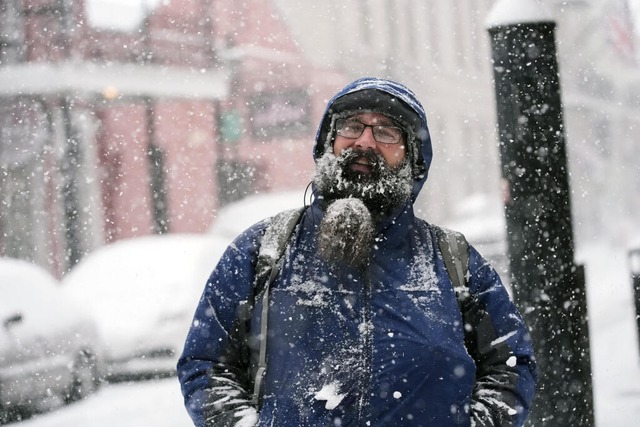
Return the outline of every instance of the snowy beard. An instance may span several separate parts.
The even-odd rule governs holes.
[[[327,208],[318,230],[318,252],[320,257],[333,266],[348,266],[358,268],[366,265],[372,248],[375,234],[375,228],[369,211],[362,201],[356,198],[345,198],[333,201]]]
[[[337,157],[328,151],[319,159],[314,178],[314,183],[321,197],[320,204],[325,213],[318,230],[318,249],[320,257],[333,266],[347,266],[361,268],[367,265],[374,241],[376,221],[389,214],[408,200],[412,189],[412,178],[410,165],[406,160],[396,167],[389,167],[382,156],[371,151],[346,149]],[[366,157],[372,170],[368,175],[352,170],[351,166],[361,157]]]
[[[395,167],[390,167],[381,155],[369,150],[357,150],[349,148],[345,150],[337,157],[329,149],[318,161],[313,181],[321,197],[321,207],[326,208],[332,201],[351,197],[360,199],[376,220],[390,214],[398,207],[404,204],[410,198],[412,187],[412,177],[410,164],[406,159],[399,165]],[[365,174],[352,170],[351,166],[361,157],[366,157],[371,167],[371,173]]]

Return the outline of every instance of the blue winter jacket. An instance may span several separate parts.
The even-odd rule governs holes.
[[[241,321],[243,302],[255,300],[253,285],[257,251],[269,220],[262,221],[241,234],[227,249],[206,284],[178,364],[178,374],[187,409],[196,426],[457,426],[505,426],[522,425],[532,402],[535,385],[535,363],[528,331],[502,284],[497,272],[470,246],[468,283],[472,297],[460,308],[438,247],[434,228],[414,215],[412,204],[426,179],[431,157],[431,144],[424,112],[414,95],[401,84],[373,79],[361,79],[331,99],[313,150],[316,159],[327,145],[326,127],[342,94],[372,88],[397,97],[421,117],[414,134],[414,194],[410,201],[378,225],[376,242],[368,269],[331,269],[317,256],[315,235],[323,213],[316,202],[307,207],[285,253],[283,264],[270,292],[266,369],[258,406],[251,403],[255,355],[259,348],[261,303],[259,297],[246,323]]]

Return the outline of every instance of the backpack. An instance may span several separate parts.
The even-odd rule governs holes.
[[[266,360],[268,317],[268,303],[270,286],[275,279],[281,267],[286,247],[306,207],[302,207],[281,212],[273,216],[262,237],[258,254],[255,279],[253,289],[253,297],[249,307],[243,311],[248,317],[258,297],[262,298],[261,325],[261,340],[257,368],[255,373],[252,403],[258,406],[262,379],[266,368]],[[446,269],[454,288],[459,307],[463,316],[465,315],[464,305],[470,296],[467,279],[469,257],[468,252],[468,242],[462,233],[432,225],[435,231]]]

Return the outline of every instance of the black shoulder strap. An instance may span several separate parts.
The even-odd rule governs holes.
[[[469,264],[468,243],[464,235],[461,233],[436,226],[433,226],[435,230],[439,245],[448,274],[453,284],[457,299],[462,312],[462,304],[469,298],[469,290],[467,278]]]
[[[305,208],[298,208],[281,212],[275,215],[267,227],[261,240],[256,267],[252,306],[255,306],[255,299],[262,295],[261,330],[260,348],[257,369],[254,380],[253,403],[258,406],[262,379],[266,368],[266,357],[269,301],[269,294],[270,286],[279,272],[286,247],[298,223]]]

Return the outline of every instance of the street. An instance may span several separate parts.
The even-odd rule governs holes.
[[[166,427],[188,427],[192,425],[190,420],[182,404],[182,400],[177,379],[173,378],[132,383],[105,384],[97,393],[82,401],[61,408],[50,413],[42,414],[21,422],[11,424],[8,426],[33,427],[66,427],[73,426],[96,427],[138,427],[143,426]]]

